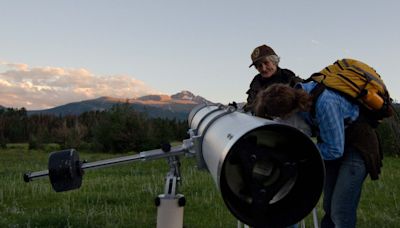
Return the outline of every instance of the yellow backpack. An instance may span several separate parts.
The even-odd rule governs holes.
[[[319,72],[315,73],[308,79],[319,83],[330,89],[340,92],[351,99],[355,100],[372,112],[377,119],[380,119],[391,116],[393,112],[391,105],[392,101],[385,85],[379,74],[370,66],[360,61],[352,59],[341,59],[343,60],[338,60],[333,64],[326,67]]]

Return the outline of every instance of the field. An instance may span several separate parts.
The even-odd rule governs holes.
[[[28,151],[25,144],[14,144],[0,151],[0,227],[156,227],[156,207],[153,199],[158,195],[163,193],[165,175],[168,171],[169,167],[164,159],[145,162],[137,162],[108,168],[86,171],[81,189],[60,193],[54,193],[47,178],[28,183],[23,182],[22,174],[27,171],[35,171],[47,169],[48,153],[43,151]],[[195,166],[195,159],[182,157],[182,184],[178,191],[185,195],[187,202],[185,208],[184,224],[185,228],[200,227],[237,227],[237,221],[230,213],[226,207],[209,173],[197,170]],[[358,212],[358,227],[397,227],[400,222],[400,158],[385,157],[383,173],[379,181],[367,180],[364,186],[363,193]],[[81,159],[92,161],[127,155],[118,154],[80,153]],[[310,215],[306,220],[306,227],[312,227]],[[320,219],[322,211],[320,203],[317,208]]]

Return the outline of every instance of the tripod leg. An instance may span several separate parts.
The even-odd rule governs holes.
[[[318,223],[317,208],[314,208],[312,212],[313,216],[313,218],[314,228],[318,228],[319,227]]]
[[[156,198],[157,214],[157,228],[183,228],[183,216],[184,212],[185,198],[183,195],[179,194],[172,198],[161,194]]]

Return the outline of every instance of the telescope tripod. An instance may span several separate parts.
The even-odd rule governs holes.
[[[172,157],[167,157],[167,159],[170,169],[166,176],[165,181],[164,193],[157,196],[155,200],[155,204],[157,207],[157,228],[170,228],[183,227],[183,220],[184,208],[186,201],[184,195],[177,193],[178,185],[181,181],[180,168],[180,162],[178,156],[170,156]]]

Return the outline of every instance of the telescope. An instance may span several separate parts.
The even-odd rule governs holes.
[[[164,193],[158,196],[156,200],[157,210],[157,227],[182,227],[183,219],[184,196],[177,193],[177,187],[181,179],[179,156],[184,155],[196,157],[198,169],[209,171],[219,191],[228,210],[240,221],[252,227],[283,227],[297,223],[309,214],[318,202],[322,192],[325,174],[323,162],[318,149],[313,141],[301,131],[291,126],[245,113],[233,106],[215,105],[208,105],[202,104],[193,108],[188,117],[189,128],[188,132],[190,137],[182,141],[181,145],[173,147],[167,144],[160,149],[142,152],[134,155],[93,162],[80,161],[77,151],[73,149],[65,150],[51,153],[49,157],[48,170],[24,173],[24,178],[26,182],[49,176],[53,189],[57,192],[72,190],[81,187],[82,177],[85,170],[99,168],[141,160],[143,161],[166,158],[170,167],[166,179]]]

